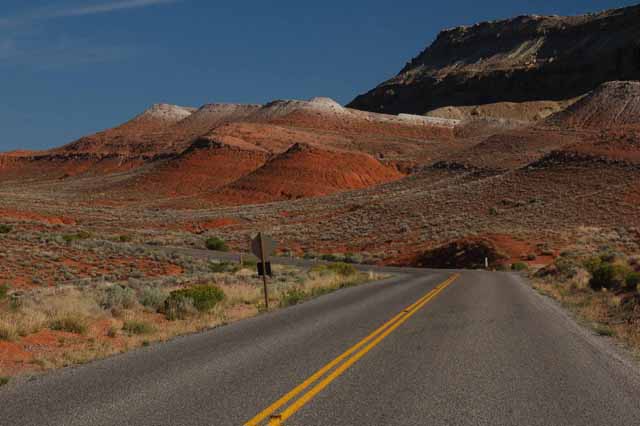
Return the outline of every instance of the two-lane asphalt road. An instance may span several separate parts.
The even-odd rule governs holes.
[[[154,425],[285,425],[290,426],[382,425],[640,425],[640,376],[637,367],[602,339],[581,328],[551,302],[534,292],[517,275],[471,271],[451,272],[424,271],[337,292],[297,306],[80,367],[62,370],[27,382],[0,388],[0,425]]]

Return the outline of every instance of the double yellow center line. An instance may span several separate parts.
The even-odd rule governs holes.
[[[316,372],[303,382],[247,422],[244,426],[257,426],[268,419],[268,426],[279,426],[299,410],[332,382],[364,356],[390,334],[399,327],[458,278],[460,274],[455,274],[424,295],[417,301],[406,308],[373,332]],[[280,413],[274,414],[286,404],[315,383],[315,385]],[[325,377],[323,376],[333,369],[333,371]]]

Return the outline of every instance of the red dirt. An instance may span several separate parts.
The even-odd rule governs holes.
[[[26,221],[34,221],[48,224],[53,225],[75,225],[76,221],[73,219],[65,216],[57,217],[51,216],[47,216],[33,212],[20,211],[14,210],[4,209],[0,209],[0,218],[7,218],[15,220]]]
[[[369,187],[401,178],[402,174],[394,168],[382,164],[369,155],[353,152],[324,150],[308,145],[296,144],[286,152],[272,159],[259,169],[219,191],[214,197],[223,201],[234,203],[254,203],[258,201],[266,202],[282,199],[291,199],[326,195],[338,192]]]
[[[110,268],[121,266],[127,267],[133,270],[143,272],[147,277],[170,276],[179,275],[183,273],[183,269],[178,265],[166,263],[162,263],[146,259],[134,258],[123,258],[109,259]],[[108,273],[108,270],[94,263],[92,263],[70,259],[64,259],[60,262],[67,267],[72,268],[80,275],[88,276],[92,273],[104,274]]]
[[[199,222],[189,223],[184,224],[178,227],[178,228],[194,233],[201,233],[207,230],[211,230],[216,229],[223,228],[241,223],[239,220],[231,218],[219,218],[211,220]]]
[[[555,256],[550,254],[543,254],[542,246],[544,242],[523,238],[517,239],[509,235],[499,234],[489,234],[484,237],[493,243],[499,251],[505,254],[508,258],[505,263],[509,263],[522,262],[530,264],[537,264],[545,265],[553,262]],[[536,255],[535,259],[529,260],[528,255]]]
[[[136,177],[123,187],[119,186],[114,189],[120,191],[130,191],[134,194],[160,194],[166,197],[176,197],[194,195],[212,191],[236,180],[257,169],[265,163],[269,154],[253,147],[238,144],[234,146],[204,139],[197,142],[188,150],[176,158],[163,163],[148,172]]]

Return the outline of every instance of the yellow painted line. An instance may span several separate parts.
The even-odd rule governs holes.
[[[417,306],[409,313],[390,327],[363,349],[344,363],[295,402],[279,415],[277,419],[269,423],[270,426],[280,426],[281,422],[285,421],[305,405],[332,382],[341,375],[354,364],[376,346],[385,338],[405,322],[447,287],[454,282],[457,276],[451,280],[446,284],[430,295]]]
[[[289,417],[330,383],[369,351],[388,335],[446,287],[455,281],[460,275],[456,274],[437,286],[363,339],[323,367],[299,385],[247,422],[244,426],[256,426],[266,418],[271,417],[270,425],[279,425],[281,421],[285,420],[285,412]],[[321,382],[280,415],[274,417],[273,413],[314,383],[329,371],[368,343],[373,340],[372,343],[349,360],[333,373]],[[293,406],[298,407],[291,412]],[[341,371],[338,375],[334,374]],[[343,369],[344,365],[348,366]],[[304,402],[300,403],[304,398]]]
[[[436,287],[411,305],[406,308],[400,313],[384,324],[362,340],[329,363],[323,367],[298,386],[268,407],[245,424],[245,426],[257,426],[260,422],[268,417],[279,408],[284,405],[290,400],[305,389],[346,358],[368,342],[374,338],[416,306],[419,302],[432,293],[436,291],[438,287]]]

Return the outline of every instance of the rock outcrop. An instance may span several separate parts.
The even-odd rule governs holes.
[[[518,102],[542,100],[563,100],[577,97],[592,90],[603,82],[615,80],[635,80],[640,78],[640,5],[598,13],[572,17],[548,16],[522,16],[511,19],[459,27],[441,32],[433,44],[406,65],[398,75],[352,101],[348,107],[375,112],[423,114],[431,110],[446,106],[479,105],[500,102]]]

